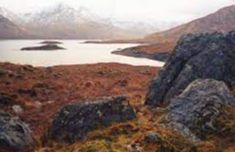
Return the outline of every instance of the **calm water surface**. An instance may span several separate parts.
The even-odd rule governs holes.
[[[158,66],[162,66],[164,63],[147,59],[143,59],[123,56],[111,54],[112,51],[119,49],[127,48],[128,47],[137,46],[137,44],[88,44],[82,43],[85,41],[71,40],[60,40],[58,41],[63,42],[62,47],[66,48],[66,50],[50,51],[20,51],[21,48],[31,46],[40,46],[40,42],[44,40],[0,40],[0,62],[9,62],[19,64],[29,64],[35,66],[50,66],[59,65],[82,64],[105,63],[111,62],[122,63],[133,65],[141,65]]]

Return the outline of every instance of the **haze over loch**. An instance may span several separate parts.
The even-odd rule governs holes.
[[[52,51],[50,50],[35,50],[33,49],[29,51],[23,51],[25,50],[19,51],[26,46],[41,46],[40,43],[44,40],[5,40],[0,42],[0,49],[2,49],[0,59],[0,61],[5,62],[9,62],[17,64],[29,64],[35,66],[51,66],[60,65],[83,64],[90,64],[101,63],[114,62],[133,65],[162,66],[163,62],[156,61],[147,59],[140,59],[132,57],[128,57],[112,54],[111,52],[119,49],[123,49],[127,47],[137,46],[139,44],[97,44],[83,43],[87,40],[56,40],[62,43],[58,45],[66,49]]]

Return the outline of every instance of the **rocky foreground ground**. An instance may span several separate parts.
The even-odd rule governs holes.
[[[173,52],[160,72],[156,68],[146,67],[139,67],[117,64],[107,64],[85,65],[63,66],[43,68],[5,63],[0,64],[0,86],[1,90],[0,101],[2,109],[0,113],[0,151],[25,151],[48,152],[166,152],[235,152],[235,146],[235,66],[235,31],[227,34],[220,33],[188,35],[181,38],[175,47]]]
[[[107,96],[112,96],[125,95],[130,97],[130,102],[137,110],[144,102],[144,97],[151,80],[159,70],[152,67],[140,67],[118,64],[106,64],[84,65],[62,66],[43,68],[45,67],[34,67],[26,65],[16,65],[8,63],[0,63],[0,99],[1,109],[12,114],[14,116],[19,116],[24,122],[28,124],[34,137],[39,144],[35,147],[41,146],[42,138],[46,133],[48,128],[52,122],[54,116],[60,108],[70,103],[75,103],[90,99],[91,100]]]

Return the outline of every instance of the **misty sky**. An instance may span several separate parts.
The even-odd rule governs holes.
[[[184,22],[206,15],[215,11],[220,8],[233,4],[235,4],[235,0],[0,0],[0,6],[6,7],[14,12],[28,12],[39,9],[45,7],[49,7],[55,4],[60,3],[64,3],[76,7],[85,6],[93,12],[103,17],[111,17],[122,20],[128,21],[138,21],[171,22]]]

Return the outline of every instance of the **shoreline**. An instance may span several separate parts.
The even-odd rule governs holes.
[[[36,65],[20,63],[15,63],[7,61],[0,61],[0,65],[3,64],[10,64],[18,66],[27,66],[35,68],[48,68],[63,67],[67,68],[71,67],[80,66],[84,66],[101,65],[118,65],[134,67],[142,67],[157,68],[161,68],[162,66],[145,65],[134,65],[126,63],[110,62],[105,62],[91,63],[75,64],[58,64],[46,66],[42,65]],[[121,55],[124,56],[126,55]],[[138,58],[137,56],[136,58]],[[156,61],[155,59],[154,61]],[[161,62],[160,60],[159,62]]]
[[[174,45],[173,43],[159,43],[157,44],[150,44],[137,46],[123,49],[114,51],[113,50],[112,54],[122,55],[131,57],[142,58],[150,59],[156,61],[156,60],[158,61],[165,62],[170,56],[173,49]]]
[[[144,40],[140,39],[132,39],[128,40],[88,40],[83,43],[88,43],[89,45],[89,43],[93,44],[91,43],[96,44],[117,44],[122,43],[126,44],[124,43],[128,43],[131,44],[129,43],[138,44],[147,44],[148,42]]]
[[[149,59],[155,61],[164,62],[169,58],[170,54],[171,53],[162,53],[150,54],[142,52],[140,52],[130,49],[132,48],[126,48],[128,49],[124,49],[119,51],[113,51],[112,54],[120,55],[125,56],[139,58]]]

